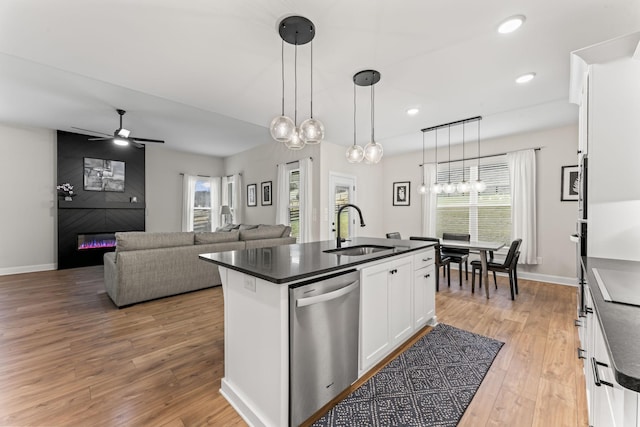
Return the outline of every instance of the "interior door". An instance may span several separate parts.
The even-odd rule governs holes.
[[[337,212],[340,207],[349,203],[355,204],[355,198],[356,180],[354,176],[330,172],[329,181],[329,219],[330,223],[328,239],[336,239],[337,225]],[[347,209],[342,212],[340,219],[341,223],[340,226],[341,237],[345,239],[355,236],[357,228],[355,225],[356,218],[352,209]]]

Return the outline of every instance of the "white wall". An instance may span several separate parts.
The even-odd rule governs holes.
[[[55,131],[35,128],[19,127],[0,124],[0,178],[3,188],[0,204],[0,234],[2,241],[0,245],[0,275],[53,269],[57,268],[57,193],[55,188],[57,175],[56,136]]]
[[[312,203],[314,212],[312,212],[312,232],[311,241],[318,240],[319,232],[319,213],[320,157],[321,148],[325,143],[317,145],[308,145],[304,149],[296,151],[287,149],[284,144],[271,141],[254,148],[229,157],[225,158],[225,175],[230,175],[238,173],[242,174],[243,195],[242,200],[243,217],[242,222],[248,224],[274,224],[276,213],[276,188],[277,164],[290,162],[309,157],[313,158],[312,186],[314,194]],[[271,206],[261,206],[260,184],[266,181],[272,181],[273,196],[273,202]],[[248,184],[256,184],[258,191],[258,202],[256,207],[246,207],[246,189]]]
[[[569,235],[575,233],[575,223],[577,216],[577,202],[560,202],[561,166],[577,164],[578,129],[576,125],[559,128],[510,136],[511,137],[481,141],[481,151],[483,155],[488,155],[529,148],[544,147],[536,154],[537,166],[537,178],[538,256],[542,258],[542,263],[534,266],[520,266],[519,271],[528,272],[532,278],[537,274],[552,276],[545,279],[570,282],[576,276],[575,247],[569,240]],[[383,209],[384,223],[387,231],[399,231],[403,237],[421,234],[421,203],[417,188],[421,182],[421,171],[419,166],[422,154],[418,152],[384,158]],[[411,181],[411,205],[407,207],[392,206],[391,195],[392,183],[398,181]],[[462,158],[462,146],[451,146],[452,159]],[[426,162],[434,161],[433,151],[426,151]]]
[[[146,231],[181,231],[182,217],[182,192],[183,174],[210,176],[224,176],[223,158],[188,153],[169,149],[149,143],[146,147],[145,183],[146,187]]]

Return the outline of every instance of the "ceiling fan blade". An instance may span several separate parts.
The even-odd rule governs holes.
[[[104,135],[107,136],[111,136],[110,134],[104,133],[102,132],[85,129],[72,126],[71,128],[74,129],[82,131],[87,132]]]
[[[166,141],[162,140],[150,139],[134,137],[130,137],[129,139],[130,139],[137,142],[150,142],[159,143],[163,143]]]
[[[90,138],[87,140],[92,141],[109,140],[113,139],[113,137],[97,137],[95,138]]]

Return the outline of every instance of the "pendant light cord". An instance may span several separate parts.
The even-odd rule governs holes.
[[[311,41],[310,44],[311,58],[310,62],[311,68],[310,91],[311,91],[310,112],[310,118],[313,119],[313,41]]]
[[[353,86],[354,95],[353,97],[354,101],[353,105],[354,117],[354,144],[352,145],[356,146],[357,144],[356,140],[357,142],[356,135],[357,135],[356,130],[356,87],[355,80]]]
[[[451,146],[450,143],[450,124],[448,127],[448,181],[449,185],[451,183],[450,172],[451,157],[450,150]]]
[[[478,176],[478,181],[480,181],[480,156],[481,156],[480,151],[480,120],[478,120],[478,128],[477,139],[478,157],[477,166],[478,172],[477,170]]]
[[[297,128],[297,33],[296,35],[295,53],[294,58],[294,124]]]
[[[371,142],[375,144],[374,133],[374,111],[375,105],[374,101],[375,99],[374,90],[374,85],[373,81],[374,77],[374,73],[372,73],[371,95]]]
[[[285,96],[284,98],[285,88],[284,66],[284,39],[282,39],[281,44],[281,66],[282,88],[282,114],[280,115],[284,116]]]
[[[462,182],[465,182],[465,123],[464,121],[462,125],[463,127],[463,140],[462,142],[463,146],[462,165],[463,173],[463,177]]]

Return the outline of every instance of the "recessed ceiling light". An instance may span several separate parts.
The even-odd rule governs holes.
[[[502,34],[507,34],[515,31],[522,26],[526,18],[522,15],[517,15],[509,18],[502,22],[498,28],[498,32]]]
[[[414,116],[419,113],[419,109],[417,108],[411,108],[407,110],[406,113],[411,116]]]
[[[519,84],[523,84],[528,82],[532,80],[536,75],[536,73],[530,72],[532,73],[527,73],[518,77],[515,81]]]

